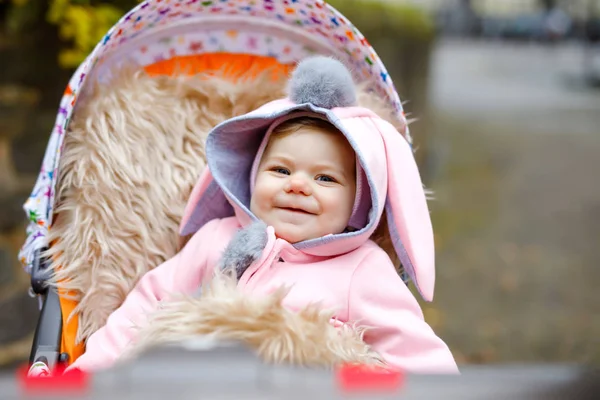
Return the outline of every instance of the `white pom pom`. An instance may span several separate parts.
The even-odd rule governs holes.
[[[316,106],[329,109],[337,107],[347,107],[357,105],[355,86],[350,71],[340,62],[332,58],[323,56],[315,56],[307,58],[300,62],[291,77],[289,89],[289,98],[297,104],[310,103]]]

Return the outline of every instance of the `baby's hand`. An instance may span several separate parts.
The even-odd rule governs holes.
[[[29,377],[47,377],[51,376],[51,374],[50,370],[46,364],[44,362],[38,361],[31,365],[27,375]]]

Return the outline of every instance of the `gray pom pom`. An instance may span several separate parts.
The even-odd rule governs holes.
[[[292,101],[297,104],[310,103],[316,106],[329,109],[337,107],[347,107],[357,105],[356,93],[352,76],[348,69],[340,62],[332,58],[323,56],[315,56],[307,58],[300,62],[291,77],[289,89],[289,96]]]
[[[268,239],[267,234],[267,225],[261,221],[256,221],[237,232],[228,245],[225,250],[220,261],[220,270],[232,270],[239,279],[247,268],[260,257],[266,245]]]

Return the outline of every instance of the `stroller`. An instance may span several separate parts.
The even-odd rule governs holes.
[[[142,275],[176,253],[185,238],[178,237],[178,226],[186,200],[204,166],[204,140],[211,127],[225,119],[247,112],[283,94],[285,77],[298,61],[313,54],[332,55],[352,68],[356,82],[364,84],[400,116],[404,112],[389,74],[369,43],[343,15],[321,0],[286,1],[278,0],[259,2],[247,0],[198,1],[194,0],[173,1],[147,0],[128,12],[104,37],[73,75],[64,94],[36,184],[24,208],[30,220],[27,239],[20,253],[20,259],[31,276],[31,290],[40,298],[41,311],[29,362],[45,361],[50,368],[73,363],[84,351],[86,338],[103,325],[108,315],[117,308]],[[403,131],[410,144],[408,129]]]

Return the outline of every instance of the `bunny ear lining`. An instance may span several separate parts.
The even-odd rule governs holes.
[[[387,122],[380,120],[375,123],[383,139],[387,164],[387,176],[388,180],[386,202],[385,206],[390,235],[396,252],[405,270],[408,274],[425,301],[433,301],[435,281],[435,251],[433,230],[425,193],[416,162],[408,142]]]

